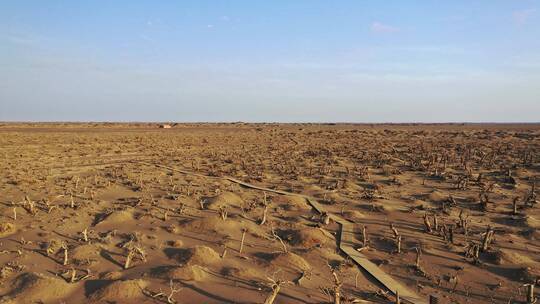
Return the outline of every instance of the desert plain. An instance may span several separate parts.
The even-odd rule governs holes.
[[[537,189],[540,185],[540,124],[316,124],[184,123],[165,128],[149,123],[4,123],[0,125],[0,303],[398,303],[397,295],[342,249],[346,246],[419,299],[418,303],[454,303],[527,303],[539,296],[540,272],[540,207]],[[400,303],[410,303],[402,291]]]

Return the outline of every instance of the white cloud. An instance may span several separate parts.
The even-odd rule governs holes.
[[[528,20],[536,11],[536,9],[526,9],[522,10],[518,10],[513,12],[512,14],[512,18],[517,25],[524,25]]]
[[[401,30],[397,27],[385,24],[376,21],[371,24],[370,28],[372,32],[381,33],[391,33],[398,32]]]

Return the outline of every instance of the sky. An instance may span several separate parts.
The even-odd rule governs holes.
[[[321,1],[317,0],[229,1],[47,1],[0,1],[0,121],[171,121],[182,122],[205,121],[288,122],[540,122],[540,0],[432,0],[418,1],[388,0]]]

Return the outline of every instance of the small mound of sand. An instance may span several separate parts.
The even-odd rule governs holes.
[[[372,205],[372,210],[376,212],[387,213],[393,212],[399,210],[393,203],[389,201],[384,201],[386,202],[374,203]]]
[[[99,222],[96,226],[100,226],[115,225],[129,221],[134,219],[134,217],[133,212],[132,212],[128,210],[123,210],[121,211],[117,211],[113,212],[106,216],[103,220]]]
[[[228,223],[232,221],[219,221],[214,218],[201,218],[197,219],[185,221],[181,223],[182,228],[184,228],[195,231],[202,231],[209,230],[214,232],[222,231],[226,229],[221,229],[225,225],[230,224]]]
[[[84,244],[86,245],[79,246],[73,249],[72,254],[71,252],[71,257],[76,260],[81,260],[90,259],[98,257],[101,249],[99,246],[92,244]]]
[[[172,234],[179,234],[181,232],[180,228],[173,224],[169,224],[171,225],[161,227],[166,231]]]
[[[517,168],[513,170],[513,175],[515,176],[523,179],[529,177],[530,175],[530,174],[527,169],[523,168]]]
[[[219,210],[220,207],[233,206],[239,207],[243,205],[244,202],[241,197],[234,193],[230,192],[223,192],[216,196],[212,197],[206,198],[206,208],[213,210]]]
[[[135,280],[115,281],[91,294],[90,299],[96,301],[102,302],[123,300],[124,301],[128,300],[132,300],[143,297],[142,289],[144,289],[148,284],[146,281],[138,279],[139,280]]]
[[[538,219],[532,216],[527,216],[525,220],[526,225],[531,228],[538,229],[540,228],[540,219]]]
[[[300,230],[300,245],[304,247],[310,248],[314,246],[322,246],[331,240],[327,232],[326,232],[320,228],[313,228],[309,227],[309,228]]]
[[[123,276],[122,272],[118,271],[110,271],[112,272],[107,272],[100,274],[100,278],[106,280],[118,280],[122,278]]]
[[[249,233],[260,237],[265,236],[264,230],[258,225],[254,222],[242,219],[236,220],[224,220],[213,218],[201,218],[185,222],[181,224],[182,227],[190,230],[199,232],[204,231],[210,231],[221,235],[225,235],[233,237],[239,237],[242,233],[242,229],[246,229]]]
[[[335,192],[331,192],[326,195],[326,197],[325,201],[333,204],[335,203],[339,203],[344,201],[344,199],[339,193]]]
[[[294,246],[304,247],[305,248],[320,247],[327,243],[330,239],[328,235],[320,228],[306,227],[300,227],[297,229],[291,229],[281,230],[275,231],[281,238],[289,243]]]
[[[206,246],[198,246],[186,249],[170,248],[165,250],[169,258],[175,259],[180,263],[193,265],[191,264],[208,265],[213,264],[221,260],[220,255],[215,251],[211,248]]]
[[[504,249],[500,249],[502,250],[496,252],[495,257],[495,264],[502,265],[514,265],[531,266],[536,265],[539,263],[529,257],[516,252]]]
[[[52,239],[47,242],[44,242],[40,244],[40,247],[45,250],[49,252],[51,254],[55,254],[61,249],[62,245],[62,240],[56,239]]]
[[[311,266],[305,259],[298,255],[291,252],[287,253],[278,253],[273,255],[271,260],[272,264],[286,268],[291,268],[303,271],[311,270]]]
[[[306,199],[298,196],[288,195],[285,196],[281,196],[277,197],[275,201],[278,203],[281,203],[282,208],[286,210],[293,211],[305,211],[313,209],[311,207],[306,200]]]
[[[340,255],[336,253],[335,254],[335,249],[331,249],[326,247],[322,248],[316,248],[308,253],[307,254],[306,258],[310,261],[322,260],[323,261],[340,261],[338,262],[344,261],[344,258]]]
[[[23,273],[14,280],[12,291],[5,296],[0,298],[0,302],[6,301],[8,303],[29,303],[42,302],[49,303],[58,302],[73,292],[76,287],[74,284],[69,284],[63,280],[55,277],[49,276],[39,273]]]
[[[12,234],[15,233],[16,229],[15,230],[15,225],[11,223],[7,223],[3,222],[5,223],[0,223],[0,237],[4,237]]]
[[[433,191],[427,195],[427,199],[432,202],[440,202],[447,199],[448,197],[448,196],[437,190],[435,190]]]
[[[513,275],[513,279],[516,280],[527,283],[531,283],[536,281],[539,276],[540,278],[540,269],[538,268],[525,267],[521,267],[519,268],[513,269],[512,273]]]
[[[166,243],[171,247],[175,248],[179,248],[183,246],[183,242],[180,240],[171,240]]]
[[[365,218],[364,214],[359,211],[355,210],[351,210],[353,211],[344,211],[343,213],[343,217],[346,219],[354,222],[355,221]]]
[[[207,271],[204,267],[197,265],[188,265],[186,266],[163,266],[157,267],[151,270],[151,274],[152,276],[168,280],[198,281],[204,280],[208,275]]]
[[[343,186],[346,190],[353,191],[362,191],[363,188],[359,185],[355,183],[356,182],[350,180],[346,180]]]
[[[253,267],[246,267],[238,265],[234,265],[236,266],[226,266],[221,269],[220,273],[225,276],[228,277],[234,277],[243,279],[250,280],[260,279],[264,277],[261,273],[260,271]]]

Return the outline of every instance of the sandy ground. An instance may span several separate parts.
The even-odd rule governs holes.
[[[170,129],[158,129],[156,124],[40,124],[0,123],[0,303],[264,303],[276,281],[282,283],[275,303],[333,303],[335,284],[332,272],[339,278],[342,303],[394,303],[395,297],[338,250],[338,224],[328,223],[301,198],[244,188],[219,177],[230,176],[256,185],[313,196],[329,211],[356,224],[355,247],[392,277],[427,299],[430,294],[439,297],[439,303],[526,303],[524,283],[540,283],[540,205],[532,184],[540,177],[540,125],[463,125],[235,124],[179,124]],[[200,174],[189,175],[159,167],[153,163]],[[401,238],[401,251],[397,252],[397,238]],[[417,266],[417,249],[422,253]],[[361,232],[366,227],[367,241]]]

